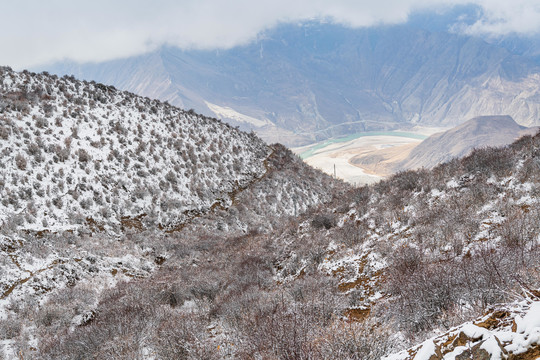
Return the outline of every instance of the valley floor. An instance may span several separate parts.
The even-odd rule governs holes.
[[[330,175],[334,176],[334,165],[336,177],[357,186],[374,183],[391,174],[393,166],[405,158],[413,148],[429,135],[445,130],[441,128],[418,127],[406,132],[399,131],[358,133],[342,138],[328,140],[302,147],[292,149],[295,153],[303,158],[306,163]]]

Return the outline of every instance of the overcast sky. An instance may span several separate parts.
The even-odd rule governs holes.
[[[7,65],[19,70],[23,68],[65,59],[80,61],[101,61],[141,54],[165,44],[183,47],[214,48],[225,48],[251,41],[259,32],[282,22],[322,18],[355,27],[406,22],[410,12],[421,10],[442,11],[452,5],[474,3],[483,8],[483,17],[469,27],[457,27],[464,32],[476,34],[538,33],[540,29],[540,0],[474,0],[470,1],[424,0],[155,0],[151,1],[135,0],[0,0],[2,14],[0,22],[0,65]]]

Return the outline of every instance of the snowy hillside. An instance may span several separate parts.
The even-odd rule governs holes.
[[[2,123],[2,224],[0,231],[0,353],[6,358],[66,359],[91,357],[122,359],[275,359],[395,359],[445,359],[492,355],[510,359],[533,359],[540,350],[537,321],[540,281],[540,135],[525,136],[507,147],[475,150],[468,156],[425,170],[403,172],[376,184],[354,189],[311,168],[279,144],[268,147],[252,135],[243,134],[216,121],[99,85],[2,69]]]
[[[29,355],[35,354],[23,340],[33,326],[40,358],[74,358],[89,351],[110,358],[221,359],[283,358],[288,359],[378,359],[390,355],[431,359],[471,358],[471,351],[484,356],[482,349],[509,359],[533,359],[539,350],[536,318],[540,279],[540,204],[538,190],[540,186],[540,136],[527,136],[507,147],[477,150],[464,159],[456,159],[430,170],[408,171],[371,186],[339,192],[339,187],[287,158],[287,153],[277,147],[267,163],[273,171],[235,197],[233,206],[198,217],[170,237],[133,236],[124,240],[123,246],[155,249],[145,259],[163,253],[167,261],[143,278],[124,282],[119,270],[112,283],[98,291],[88,291],[89,282],[76,281],[74,286],[50,292],[37,310],[8,305],[4,329],[12,334],[6,345],[6,355],[20,349]],[[292,213],[296,201],[314,201],[328,201],[296,217],[274,218],[272,212]],[[102,275],[118,264],[99,260]],[[515,318],[516,332],[510,325]]]
[[[216,204],[230,204],[229,194],[257,179],[265,173],[264,161],[271,150],[256,137],[239,131],[223,123],[152,100],[94,83],[81,82],[69,77],[59,78],[45,74],[17,73],[3,67],[0,71],[0,160],[3,166],[0,176],[0,222],[3,226],[37,230],[61,230],[77,228],[86,225],[104,229],[117,229],[121,226],[158,226],[168,228],[180,224],[193,214],[206,211]]]
[[[290,217],[303,213],[342,194],[349,186],[308,166],[280,144],[268,146],[252,134],[246,134],[216,120],[102,85],[42,74],[16,73],[7,68],[0,68],[0,258],[0,358],[71,358],[66,355],[47,355],[56,350],[54,340],[94,321],[98,315],[97,308],[109,291],[133,283],[153,281],[152,273],[173,271],[180,264],[189,264],[194,270],[212,262],[206,251],[219,251],[228,244],[239,244],[248,236],[271,233]],[[133,358],[133,356],[105,354],[103,358]],[[236,263],[235,256],[223,251],[227,256],[227,263]]]
[[[335,279],[348,302],[343,314],[351,320],[372,324],[376,339],[385,339],[384,344],[374,343],[361,358],[370,359],[412,345],[484,314],[492,304],[510,302],[529,294],[536,294],[533,300],[538,301],[540,282],[540,193],[540,135],[526,136],[507,147],[476,150],[465,159],[455,159],[431,170],[407,171],[374,185],[351,191],[346,201],[336,201],[318,214],[281,234],[278,241],[288,246],[277,268],[276,280],[293,284],[308,273],[322,273]],[[540,346],[535,329],[529,336],[499,337],[506,350],[513,349],[538,354]],[[484,331],[482,339],[493,344],[493,337]],[[425,357],[414,357],[414,359],[442,359],[430,353]],[[313,249],[318,249],[318,255],[314,258]],[[454,359],[453,354],[443,358]]]

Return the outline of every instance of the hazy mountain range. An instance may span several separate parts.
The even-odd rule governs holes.
[[[158,98],[187,109],[192,108],[207,115],[224,119],[245,129],[253,129],[267,141],[279,141],[288,145],[298,145],[346,133],[374,130],[405,128],[415,125],[455,126],[467,119],[482,115],[511,115],[519,124],[528,126],[538,124],[540,106],[538,84],[540,74],[533,40],[507,37],[489,43],[481,39],[442,31],[446,23],[422,23],[421,17],[404,25],[354,29],[330,23],[311,22],[299,24],[284,24],[260,34],[257,39],[249,44],[225,50],[184,50],[168,47],[141,56],[95,64],[61,63],[41,68],[60,74],[73,74],[79,78],[95,80],[153,98]]]

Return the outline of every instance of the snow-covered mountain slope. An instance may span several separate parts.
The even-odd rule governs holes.
[[[163,268],[165,272],[177,265],[191,244],[199,250],[188,255],[190,264],[195,268],[206,250],[216,249],[252,234],[269,234],[286,219],[329,201],[350,187],[308,166],[280,144],[268,146],[252,134],[247,134],[218,121],[153,100],[118,91],[111,87],[43,74],[17,73],[1,67],[0,78],[0,181],[0,358],[35,358],[58,337],[49,333],[54,329],[71,332],[94,321],[97,315],[96,309],[106,291],[130,282],[137,283]],[[119,358],[117,354],[102,358]],[[216,241],[209,246],[209,237]],[[235,253],[228,260],[235,261]]]
[[[454,160],[430,170],[404,172],[377,184],[340,193],[328,185],[329,195],[323,196],[324,178],[301,168],[276,147],[268,162],[275,171],[235,196],[233,206],[198,217],[170,237],[152,238],[137,236],[123,240],[126,246],[155,249],[166,254],[166,263],[144,279],[121,282],[87,296],[84,280],[52,293],[37,310],[9,307],[4,326],[19,324],[9,342],[10,349],[26,349],[28,355],[36,354],[21,345],[29,324],[36,324],[36,344],[41,358],[76,357],[88,351],[108,357],[127,358],[249,359],[254,358],[377,359],[408,348],[419,350],[418,344],[446,333],[459,339],[445,355],[463,353],[488,345],[495,351],[496,338],[501,341],[502,348],[516,356],[536,351],[536,326],[530,319],[537,314],[534,296],[540,287],[540,204],[538,190],[540,186],[540,135],[525,137],[507,147],[476,150],[466,158]],[[271,212],[290,212],[295,199],[316,199],[303,190],[282,191],[289,184],[302,184],[320,183],[314,194],[332,200],[295,218],[275,219],[269,229],[259,225],[272,222]],[[510,313],[498,329],[484,329],[476,319],[483,317],[489,328],[492,305],[506,303]],[[519,330],[511,335],[505,321],[514,318]],[[260,189],[282,189],[280,193],[264,190],[266,197],[258,196]],[[88,323],[79,321],[87,313],[95,314]],[[459,325],[472,320],[475,327]]]
[[[271,151],[262,141],[252,134],[246,134],[216,120],[181,110],[161,102],[137,96],[95,83],[81,82],[69,77],[59,78],[45,74],[17,73],[3,67],[0,71],[0,158],[3,168],[0,174],[0,222],[3,226],[37,230],[62,230],[78,228],[82,226],[103,228],[113,230],[130,224],[130,219],[137,218],[147,226],[174,227],[196,213],[204,212],[217,204],[230,205],[229,194],[261,177],[266,171],[264,162]]]
[[[478,149],[463,159],[455,159],[431,170],[405,171],[372,186],[352,189],[309,167],[280,145],[267,147],[260,140],[212,120],[99,85],[2,69],[2,87],[11,90],[1,96],[2,196],[5,219],[0,231],[0,346],[5,358],[23,358],[208,359],[295,358],[318,359],[376,359],[411,347],[446,333],[468,342],[464,350],[459,340],[448,354],[469,356],[476,346],[497,346],[517,357],[537,350],[536,294],[540,286],[540,135],[524,137],[507,147]],[[486,333],[478,321],[456,329],[460,324],[486,315],[488,327],[492,304],[511,303],[525,294],[530,298],[513,304],[499,329]],[[150,205],[136,195],[137,185],[160,191]],[[111,215],[97,214],[97,188],[112,199],[101,202]],[[212,169],[212,144],[226,165],[224,171]],[[163,208],[164,197],[189,200],[189,206],[174,204]],[[422,345],[426,355],[440,343],[431,341]],[[513,318],[517,331],[510,335],[505,320]],[[199,187],[185,184],[199,183],[203,173],[210,180]],[[66,193],[57,207],[61,179]],[[81,214],[82,223],[60,217]],[[92,203],[86,208],[79,203],[92,195]],[[28,186],[34,199],[25,199]],[[213,139],[211,145],[200,138]]]
[[[276,267],[276,280],[293,286],[310,274],[325,274],[335,280],[347,303],[342,313],[348,319],[373,324],[376,336],[385,338],[386,353],[415,344],[483,314],[490,305],[513,300],[540,287],[540,204],[538,190],[540,186],[540,135],[525,137],[506,147],[477,149],[464,159],[455,159],[431,170],[407,171],[374,185],[351,191],[348,195],[310,216],[303,216],[298,223],[277,236],[276,242],[287,245]],[[508,339],[504,346],[512,344],[514,340]],[[364,354],[361,358],[376,358]],[[533,340],[527,344],[537,346]]]
[[[175,266],[178,256],[183,257],[187,252],[189,259],[183,259],[195,267],[200,266],[201,257],[211,248],[218,252],[228,243],[234,244],[254,234],[268,234],[290,215],[299,214],[316,205],[329,201],[349,187],[304,164],[302,160],[280,145],[274,145],[266,164],[268,170],[263,177],[248,186],[230,194],[232,203],[228,206],[217,206],[207,213],[195,216],[181,226],[166,232],[156,229],[145,229],[137,219],[132,220],[133,227],[126,227],[123,233],[112,235],[98,231],[86,232],[37,233],[22,231],[1,231],[0,240],[0,355],[4,352],[5,358],[13,358],[20,351],[27,356],[36,355],[34,351],[55,338],[42,335],[61,324],[75,327],[87,325],[97,314],[95,310],[102,292],[128,281],[142,280],[161,268],[169,269]],[[239,254],[232,254],[222,251],[227,257],[227,261],[235,263]],[[39,340],[29,343],[21,339],[26,336],[37,336]],[[195,253],[185,249],[194,246],[198,249]],[[61,310],[52,303],[67,307]],[[208,256],[208,264],[212,263],[212,257]],[[65,298],[66,291],[73,293]]]

